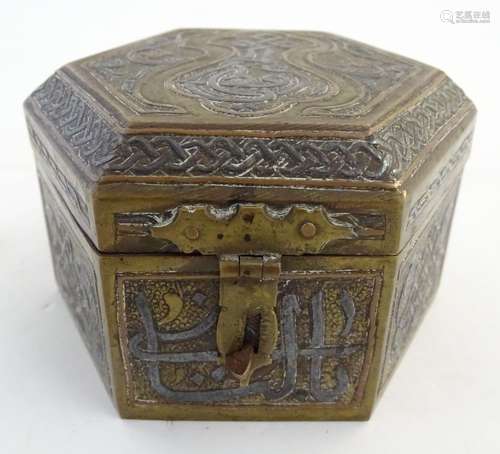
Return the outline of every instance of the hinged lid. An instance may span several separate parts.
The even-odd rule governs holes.
[[[247,250],[263,251],[270,243],[282,253],[397,254],[433,208],[454,173],[459,172],[469,149],[474,107],[459,88],[441,72],[426,65],[327,33],[217,30],[178,30],[74,62],[60,69],[27,100],[26,109],[31,135],[44,176],[55,186],[82,229],[103,252],[186,252],[219,253],[228,240],[241,254]],[[203,222],[207,229],[225,235],[226,241],[201,245],[200,240],[189,239],[184,225],[181,241],[173,215],[187,223]],[[245,215],[251,213],[262,228],[252,244],[240,243],[234,233],[245,226]],[[229,213],[238,212],[220,233],[209,213]],[[283,222],[274,238],[263,232],[280,218]],[[298,247],[293,238],[307,239]]]

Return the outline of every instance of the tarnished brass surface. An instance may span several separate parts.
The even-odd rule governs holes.
[[[231,127],[221,136],[187,136],[181,127],[179,135],[161,134],[128,135],[121,133],[117,125],[106,117],[107,100],[91,97],[92,87],[83,87],[59,72],[31,96],[25,105],[32,142],[54,174],[61,193],[73,215],[98,248],[105,252],[134,252],[162,250],[166,245],[145,236],[123,235],[117,222],[139,214],[162,215],[165,210],[176,208],[187,200],[226,206],[238,201],[269,203],[283,207],[291,203],[322,204],[329,210],[349,214],[382,234],[338,242],[333,252],[325,249],[324,253],[365,254],[398,253],[410,237],[403,235],[409,220],[414,221],[421,211],[414,211],[410,219],[401,219],[411,214],[404,205],[426,187],[426,179],[450,158],[451,150],[463,142],[463,132],[471,133],[475,112],[474,107],[459,88],[446,79],[411,98],[398,115],[389,117],[388,122],[372,135],[361,139],[312,138],[315,130],[307,130],[301,139],[253,137],[234,138]],[[451,171],[459,171],[470,147],[462,147],[462,153],[452,161]]]
[[[224,255],[219,258],[220,268],[220,311],[217,326],[216,338],[221,364],[227,366],[240,381],[240,386],[248,386],[254,372],[264,366],[272,364],[272,354],[276,345],[278,334],[278,327],[275,309],[277,298],[277,286],[281,267],[279,256],[244,256]],[[250,318],[257,319],[258,325],[253,341],[245,338],[245,329]]]
[[[301,255],[321,252],[326,244],[336,240],[357,238],[358,234],[362,235],[364,229],[367,235],[373,232],[369,227],[364,228],[352,221],[352,216],[337,216],[326,211],[322,206],[292,205],[284,208],[268,206],[261,204],[235,204],[225,208],[212,207],[205,205],[184,205],[167,213],[167,219],[151,228],[151,236],[172,242],[181,252],[190,253],[197,251],[204,254],[261,254],[273,252],[282,254]]]
[[[219,402],[211,397],[220,385],[233,389],[245,389],[237,378],[205,383],[205,390],[190,379],[189,364],[164,362],[168,355],[182,354],[191,355],[197,350],[206,351],[206,361],[190,372],[215,374],[219,366],[216,339],[216,317],[210,328],[196,343],[169,341],[166,333],[187,331],[204,320],[210,320],[210,313],[219,307],[219,260],[214,256],[164,255],[127,255],[99,254],[88,242],[73,221],[44,174],[41,178],[56,270],[67,300],[101,312],[100,322],[88,317],[90,311],[75,311],[83,325],[82,335],[99,346],[90,352],[101,370],[109,370],[109,388],[123,417],[144,418],[207,419],[368,419],[377,396],[390,375],[431,300],[438,282],[457,186],[457,178],[434,210],[428,224],[421,226],[413,241],[403,254],[395,256],[283,256],[276,309],[280,326],[287,320],[287,307],[293,310],[299,343],[297,377],[292,389],[306,390],[315,385],[308,369],[314,365],[301,359],[316,347],[309,330],[313,308],[317,301],[326,300],[334,322],[326,325],[322,344],[333,353],[339,348],[351,349],[362,339],[361,357],[355,351],[340,362],[348,371],[349,385],[333,401],[297,400],[287,397],[267,401],[254,396]],[[136,308],[137,304],[151,307],[155,336],[164,336],[154,351],[143,344],[134,345],[134,339],[145,339],[145,331]],[[97,296],[91,296],[92,280],[81,280],[82,269],[69,253],[85,257],[97,282]],[[165,396],[157,393],[147,375],[155,376],[155,369],[161,373],[163,385],[173,389]],[[335,368],[326,362],[322,375],[326,381],[321,386],[335,391]],[[187,397],[183,392],[202,390],[201,401],[183,402]],[[269,379],[281,370],[277,361],[274,372],[264,372]],[[207,304],[200,313],[199,293]],[[95,331],[101,329],[104,334],[101,342]],[[298,296],[297,307],[289,294]],[[354,304],[354,311],[348,310],[349,300]],[[92,351],[107,352],[103,358]],[[179,311],[177,296],[182,299],[182,306]],[[174,308],[166,303],[175,300]],[[420,268],[413,274],[415,263]]]
[[[448,77],[434,68],[340,37],[323,33],[219,30],[177,30],[72,63],[59,70],[29,97],[25,104],[28,127],[36,158],[57,281],[86,345],[122,417],[135,418],[194,419],[367,419],[422,319],[438,285],[460,178],[471,147],[475,115],[474,105]]]
[[[217,134],[259,135],[297,136],[308,135],[313,131],[320,137],[361,136],[387,117],[394,109],[427,85],[434,83],[441,77],[439,71],[421,63],[335,35],[317,32],[238,30],[187,30],[177,30],[84,59],[68,65],[64,71],[83,85],[91,86],[96,96],[106,99],[119,125],[130,133],[159,132]]]

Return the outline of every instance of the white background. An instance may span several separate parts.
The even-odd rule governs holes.
[[[60,2],[3,0],[0,12],[0,198],[0,453],[195,453],[279,453],[493,453],[500,453],[500,269],[500,194],[499,105],[500,7],[492,1],[373,1],[359,4],[353,1],[189,1],[70,1]],[[58,67],[80,57],[178,27],[313,29],[338,33],[443,68],[477,104],[479,114],[473,150],[461,190],[442,282],[436,301],[369,423],[240,423],[125,421],[118,417],[103,388],[55,287],[33,161],[21,107],[23,99]],[[491,24],[451,24],[440,22],[440,10],[490,10]]]

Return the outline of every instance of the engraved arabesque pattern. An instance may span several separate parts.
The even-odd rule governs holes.
[[[35,131],[30,124],[28,128],[31,142],[34,149],[46,163],[50,169],[58,184],[58,189],[63,193],[65,201],[80,214],[79,219],[86,223],[87,227],[90,223],[89,216],[89,209],[88,205],[80,191],[76,189],[75,185],[71,183],[54,159],[48,150],[42,139]]]
[[[422,152],[425,146],[430,143],[436,135],[467,100],[462,90],[450,80],[447,80],[421,102],[408,111],[401,114],[394,122],[377,133],[377,140],[382,150],[389,150],[392,158],[390,176],[396,179],[403,170],[408,168]]]
[[[464,158],[470,151],[472,140],[472,133],[464,138],[462,142],[446,163],[440,170],[427,188],[411,206],[408,217],[407,226],[413,224],[425,210],[438,192],[448,180],[450,175],[457,167],[461,163],[463,163]]]
[[[69,155],[95,176],[102,174],[191,176],[215,176],[249,178],[258,177],[295,179],[300,178],[325,179],[379,180],[392,181],[398,178],[422,152],[444,125],[460,108],[466,100],[462,91],[450,81],[445,82],[432,94],[380,132],[370,142],[324,139],[277,139],[200,136],[152,135],[120,136],[89,106],[87,102],[66,83],[55,75],[45,83],[33,96],[40,109],[70,147]]]
[[[206,66],[179,76],[174,80],[174,88],[184,94],[197,99],[206,110],[227,115],[255,117],[267,116],[286,111],[296,104],[322,98],[337,93],[340,89],[333,81],[329,81],[307,70],[290,65],[283,57],[284,53],[301,45],[300,40],[291,39],[284,34],[274,33],[252,33],[233,36],[231,40],[226,39],[226,44],[232,51],[231,55],[220,63]]]
[[[409,245],[404,257],[396,278],[397,286],[390,318],[389,333],[383,366],[381,390],[383,388],[418,327],[437,289],[441,274],[456,197],[458,186],[456,183],[451,189],[449,194],[433,215],[423,234]]]
[[[81,95],[77,94],[71,86],[63,81],[59,77],[53,76],[46,81],[40,88],[33,93],[33,98],[46,118],[50,123],[50,131],[53,127],[64,140],[64,151],[74,162],[85,170],[90,170],[92,174],[99,174],[98,170],[106,165],[113,157],[113,151],[120,141],[120,135],[114,132],[112,127],[97,113]]]
[[[418,63],[342,37],[323,33],[221,30],[180,30],[158,36],[85,60],[81,65],[105,87],[114,86],[114,94],[126,105],[133,105],[136,110],[142,113],[158,112],[169,115],[182,115],[191,112],[176,94],[195,99],[203,109],[216,115],[254,118],[275,116],[295,108],[297,116],[353,116],[368,112],[372,107],[371,101],[382,93],[391,90],[422,67]]]
[[[50,191],[41,179],[41,188],[43,197],[45,213],[51,248],[55,276],[64,299],[77,326],[83,340],[94,362],[103,381],[110,392],[111,384],[105,348],[106,348],[103,327],[103,323],[98,294],[98,283],[93,264],[83,248],[71,233],[70,228],[67,224]]]

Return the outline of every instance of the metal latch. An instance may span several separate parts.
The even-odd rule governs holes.
[[[220,292],[219,303],[221,308],[217,326],[216,342],[220,357],[220,362],[238,378],[242,387],[248,385],[254,372],[272,362],[272,353],[276,345],[278,333],[278,328],[276,312],[277,288],[281,265],[280,257],[276,255],[254,256],[222,255],[219,260],[220,278]],[[254,321],[254,334],[253,339],[249,337],[247,328],[250,320]]]
[[[216,341],[221,363],[239,378],[241,387],[248,385],[254,372],[272,362],[272,353],[276,345],[278,333],[276,306],[278,281],[280,273],[281,255],[270,253],[275,251],[280,254],[297,255],[318,253],[332,241],[357,238],[359,228],[342,214],[329,213],[323,206],[295,205],[283,208],[273,207],[264,204],[240,203],[224,207],[216,207],[204,205],[183,205],[168,211],[150,231],[154,238],[171,241],[183,253],[197,252],[207,255],[219,256],[220,284],[220,313],[217,328]],[[248,333],[253,327],[253,339]]]

